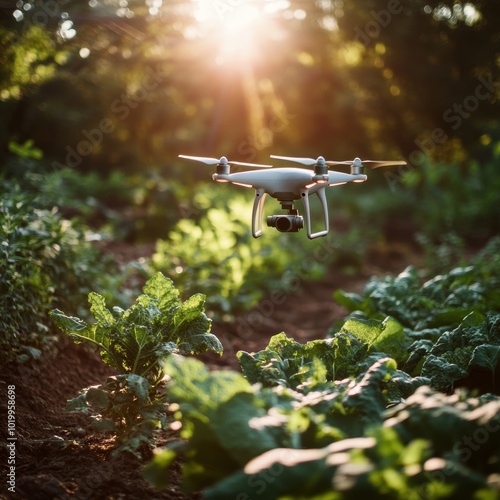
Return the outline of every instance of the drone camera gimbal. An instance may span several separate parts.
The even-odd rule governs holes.
[[[288,210],[288,214],[284,215],[273,215],[267,217],[267,226],[276,228],[279,232],[297,232],[304,227],[304,219],[294,207],[293,202],[281,202],[283,208]]]

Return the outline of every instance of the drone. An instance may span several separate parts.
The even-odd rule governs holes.
[[[252,234],[255,239],[263,234],[263,207],[267,195],[278,200],[286,214],[267,216],[267,226],[276,228],[279,232],[297,232],[304,227],[304,219],[295,207],[296,200],[302,200],[305,212],[305,220],[308,238],[313,239],[327,235],[329,231],[329,220],[326,193],[326,188],[345,184],[349,182],[361,183],[366,181],[367,177],[364,173],[364,166],[375,168],[406,165],[405,160],[388,161],[362,160],[358,157],[348,161],[327,161],[322,155],[315,159],[311,158],[291,157],[271,155],[271,158],[298,163],[310,168],[275,168],[271,165],[265,165],[234,161],[229,161],[224,155],[220,159],[204,157],[179,155],[180,158],[189,159],[216,166],[216,172],[212,177],[215,181],[255,189],[255,195],[252,212]],[[323,212],[323,229],[313,233],[311,221],[310,196],[314,194],[319,198]],[[231,165],[248,167],[255,170],[230,173]],[[350,173],[329,170],[329,166],[350,166]]]

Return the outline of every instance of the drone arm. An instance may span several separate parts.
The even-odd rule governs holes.
[[[266,196],[264,189],[256,189],[252,213],[252,234],[254,238],[259,238],[262,234],[263,207]]]
[[[312,229],[309,199],[309,189],[304,189],[301,193],[305,210],[306,221],[307,229],[307,235],[309,239],[313,239],[319,237],[327,235],[329,230],[329,222],[328,209],[326,195],[326,186],[319,189],[316,193],[321,203],[323,209],[324,223],[324,230],[314,233],[311,232]]]

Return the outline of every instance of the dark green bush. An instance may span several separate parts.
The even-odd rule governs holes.
[[[63,219],[56,208],[51,209],[43,208],[36,195],[24,193],[16,181],[6,181],[2,184],[0,206],[0,327],[3,335],[0,340],[2,361],[10,361],[21,355],[20,361],[27,355],[32,354],[50,340],[48,311],[55,306],[61,308],[73,303],[82,303],[90,290],[104,284],[104,271],[111,265],[87,239],[84,230],[77,222]],[[112,287],[112,280],[105,284],[109,292]]]

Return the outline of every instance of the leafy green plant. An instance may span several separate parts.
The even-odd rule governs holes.
[[[283,332],[272,337],[266,349],[255,353],[248,353],[240,350],[237,355],[245,376],[250,383],[260,383],[267,387],[278,385],[295,388],[307,381],[312,382],[310,378],[312,373],[321,373],[320,380],[333,380],[335,365],[337,358],[337,351],[332,340],[317,340],[301,344],[292,339],[287,337]],[[324,370],[319,369],[315,359],[321,360]]]
[[[83,173],[67,167],[45,174],[35,173],[29,174],[28,181],[39,190],[41,199],[48,205],[57,205],[63,213],[80,218],[90,226],[113,235],[115,240],[136,241],[151,241],[164,236],[178,220],[179,188],[170,178],[168,182],[157,173],[149,171],[141,175],[127,176],[121,171],[114,171],[105,176],[96,172]]]
[[[408,349],[411,361],[406,368],[410,372],[419,374],[430,379],[430,385],[439,390],[448,391],[455,386],[465,386],[478,389],[482,392],[500,393],[500,314],[491,312],[485,315],[473,312],[466,316],[459,326],[451,331],[446,331],[434,342],[429,342],[422,348],[425,340],[430,340],[424,336],[412,344]]]
[[[335,301],[350,311],[362,311],[370,317],[381,319],[388,315],[392,316],[406,327],[415,330],[430,328],[456,327],[471,311],[485,313],[491,310],[498,310],[500,302],[500,261],[498,256],[500,248],[500,238],[496,237],[468,264],[457,266],[422,283],[419,274],[415,268],[410,266],[397,276],[375,277],[369,280],[362,294],[348,293],[338,290],[334,294]]]
[[[158,486],[167,484],[167,468],[177,456],[182,456],[186,462],[184,469],[185,486],[188,491],[209,487],[222,480],[221,489],[215,488],[212,498],[236,492],[230,484],[226,490],[225,480],[231,482],[230,474],[242,475],[240,471],[248,462],[261,454],[283,447],[302,448],[318,448],[351,436],[361,436],[365,426],[381,424],[383,412],[391,396],[388,391],[392,378],[398,376],[395,362],[386,356],[365,365],[356,378],[334,381],[325,364],[333,360],[331,341],[317,341],[302,345],[280,333],[272,338],[268,349],[252,356],[238,353],[245,374],[252,374],[246,379],[238,373],[225,371],[211,372],[199,361],[172,357],[166,363],[165,372],[170,379],[167,388],[169,401],[179,408],[176,417],[182,420],[181,438],[188,441],[184,444],[172,442],[154,460],[147,468],[147,474]]]
[[[117,437],[117,444],[113,454],[118,454],[125,451],[131,452],[140,458],[139,448],[144,444],[150,444],[155,429],[167,426],[167,420],[164,397],[157,394],[149,381],[145,378],[135,374],[122,374],[109,377],[104,384],[85,388],[78,397],[68,400],[66,408],[69,411],[79,411],[88,414],[92,417],[92,428],[98,432],[114,432]]]
[[[422,248],[424,253],[424,259],[425,273],[430,277],[447,272],[458,265],[463,260],[465,243],[463,239],[455,233],[449,231],[436,240],[432,239],[424,233],[420,233],[416,235],[416,239]]]
[[[162,364],[167,357],[174,353],[187,354],[197,354],[211,350],[221,354],[223,349],[217,337],[210,332],[211,321],[204,312],[205,297],[201,294],[195,294],[183,302],[179,298],[179,293],[171,280],[158,273],[147,281],[141,294],[127,311],[115,306],[111,312],[106,306],[105,299],[97,293],[89,293],[90,311],[95,319],[93,324],[76,317],[71,317],[56,309],[50,312],[50,316],[63,332],[71,336],[76,343],[85,342],[94,346],[105,363],[117,370],[121,374],[99,386],[85,389],[79,397],[69,402],[68,409],[93,410],[98,430],[116,431],[120,450],[135,450],[142,442],[150,437],[151,422],[164,423],[164,416],[160,418],[161,412],[165,413],[161,392]]]
[[[204,312],[205,296],[201,294],[195,294],[182,303],[179,297],[180,293],[171,280],[158,273],[147,281],[140,296],[136,300],[135,304],[126,310],[116,307],[111,311],[107,308],[104,297],[94,292],[89,293],[90,312],[97,322],[90,324],[79,318],[65,315],[62,311],[55,309],[50,312],[50,316],[63,332],[71,336],[77,343],[84,341],[94,345],[99,352],[104,362],[121,373],[133,373],[149,379],[156,384],[162,376],[160,361],[174,352],[185,354],[196,354],[211,350],[222,354],[222,346],[216,337],[210,333],[211,321]]]
[[[465,491],[470,497],[481,492],[488,498],[494,498],[495,467],[488,466],[500,456],[498,441],[500,398],[491,395],[475,399],[464,391],[447,396],[426,386],[424,380],[413,379],[413,389],[396,407],[386,409],[391,401],[391,385],[396,386],[403,373],[390,358],[367,358],[357,377],[336,381],[329,380],[321,360],[316,357],[315,368],[305,373],[297,363],[296,375],[304,381],[297,385],[293,375],[285,382],[269,385],[270,378],[262,374],[265,385],[250,383],[235,371],[210,371],[199,361],[171,356],[164,367],[170,379],[167,389],[176,416],[182,423],[181,440],[169,443],[146,468],[146,477],[161,489],[168,485],[168,469],[177,456],[183,457],[184,488],[187,492],[202,491],[206,499],[251,498],[255,497],[300,499],[311,498],[354,499],[366,495],[382,498],[418,498],[424,491],[429,498],[454,498]],[[275,353],[277,343],[283,345],[285,338],[279,336],[271,342]],[[275,364],[260,368],[274,372]],[[311,352],[311,346],[303,347],[303,353]],[[293,345],[297,355],[299,346]]]
[[[428,237],[439,238],[446,233],[458,233],[462,238],[477,239],[481,240],[499,233],[500,226],[497,211],[498,200],[497,195],[500,185],[500,179],[497,166],[498,158],[498,147],[491,161],[484,163],[473,161],[467,165],[449,164],[431,164],[425,163],[403,175],[401,190],[407,196],[417,200],[415,214],[415,219],[421,231]]]
[[[273,336],[266,349],[256,353],[238,352],[237,356],[245,376],[251,383],[259,383],[266,387],[279,385],[295,389],[306,384],[312,386],[359,375],[366,367],[363,361],[373,352],[384,353],[385,358],[393,350],[400,354],[401,344],[402,327],[388,317],[384,322],[373,321],[369,324],[352,320],[347,321],[339,333],[329,339],[311,341],[301,344],[281,333]],[[382,337],[381,332],[388,338],[392,337],[392,343],[388,341],[378,344],[382,348],[387,347],[387,349],[378,351],[374,348],[373,337]],[[389,323],[396,323],[393,327],[386,328]],[[392,349],[395,344],[398,349]]]
[[[345,323],[340,331],[348,330],[355,333],[349,326],[351,322],[365,324],[376,323],[387,314],[392,314],[405,326],[400,345],[403,349],[400,357],[382,346],[382,350],[397,359],[403,370],[410,374],[426,377],[433,388],[447,392],[458,386],[463,386],[498,393],[500,389],[499,362],[500,337],[498,328],[500,317],[498,284],[500,283],[499,238],[494,238],[470,263],[454,268],[423,283],[414,268],[408,268],[396,277],[373,278],[367,283],[363,295],[336,291],[334,297],[337,302],[353,312],[353,317]],[[330,335],[337,336],[336,328],[332,328]]]
[[[44,209],[38,196],[25,193],[16,181],[2,181],[0,208],[0,326],[2,330],[0,357],[3,362],[16,360],[25,361],[53,339],[49,332],[47,315],[51,307],[62,307],[79,302],[95,286],[105,286],[111,295],[118,287],[118,280],[109,279],[105,271],[114,267],[110,260],[103,258],[102,254],[87,241],[85,229],[74,221],[65,220],[56,208]]]

